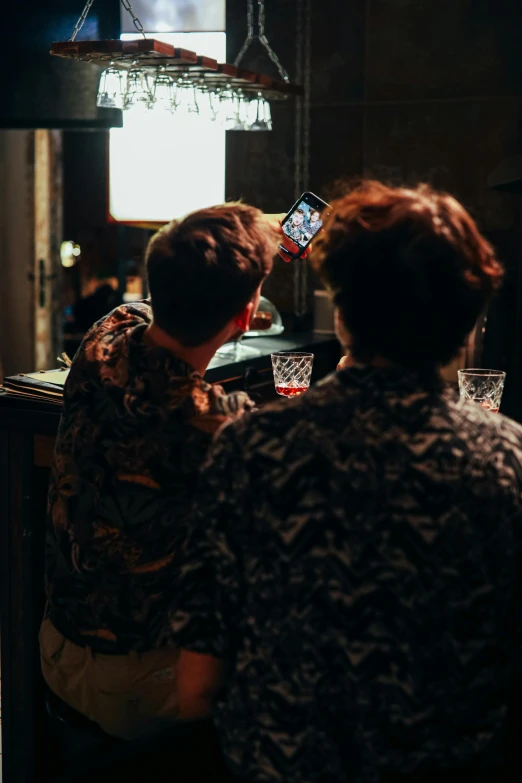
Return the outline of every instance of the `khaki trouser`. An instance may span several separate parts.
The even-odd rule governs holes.
[[[49,688],[62,700],[89,719],[97,723],[107,734],[129,740],[154,734],[166,728],[177,719],[176,668],[178,653],[174,648],[163,648],[140,653],[133,652],[126,655],[108,655],[94,653],[90,648],[77,646],[69,641],[46,619],[42,624],[39,637],[42,671]]]

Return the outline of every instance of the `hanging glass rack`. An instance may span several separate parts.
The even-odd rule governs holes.
[[[200,55],[192,51],[175,47],[152,38],[127,41],[115,40],[53,42],[50,54],[57,56],[103,66],[107,65],[123,71],[138,68],[153,72],[160,68],[176,78],[186,73],[203,80],[210,87],[225,87],[229,85],[235,88],[241,88],[245,93],[254,94],[261,92],[267,100],[283,99],[289,96],[299,96],[303,94],[303,87],[292,83],[278,80],[264,74],[258,73],[227,63],[219,63],[214,59]]]
[[[207,94],[210,98],[212,119],[216,118],[215,106],[226,107],[226,114],[235,113],[235,120],[225,118],[224,125],[230,129],[271,129],[270,109],[267,101],[303,95],[303,88],[291,82],[277,55],[270,45],[265,33],[265,0],[258,0],[258,34],[254,33],[254,0],[247,0],[247,37],[234,64],[218,63],[215,59],[147,37],[140,21],[135,14],[129,0],[121,0],[122,5],[132,18],[134,26],[143,38],[134,40],[100,40],[76,41],[77,37],[95,0],[87,0],[69,41],[52,42],[50,54],[57,56],[110,67],[102,73],[97,103],[104,108],[130,108],[140,102],[148,108],[158,105],[167,106],[173,112],[179,105],[177,92],[186,99],[188,92],[193,89],[200,94]],[[258,39],[279,72],[280,80],[241,67],[240,63],[254,38]],[[234,104],[234,113],[229,107]]]

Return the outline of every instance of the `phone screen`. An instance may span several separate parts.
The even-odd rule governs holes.
[[[315,235],[322,227],[323,223],[318,206],[327,207],[327,204],[311,194],[303,194],[303,197],[296,204],[291,211],[286,217],[282,224],[283,232],[294,242],[301,248],[305,249]]]

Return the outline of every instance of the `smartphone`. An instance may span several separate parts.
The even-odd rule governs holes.
[[[282,221],[282,230],[299,248],[299,256],[305,250],[318,232],[322,228],[324,215],[329,213],[330,205],[311,192],[305,192],[299,198]],[[281,244],[280,248],[290,255],[294,255]]]

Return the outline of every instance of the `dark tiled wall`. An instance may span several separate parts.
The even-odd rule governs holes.
[[[51,42],[69,40],[84,3],[67,0],[28,0],[28,2],[3,2],[1,6],[3,29],[2,45],[0,49],[0,66],[2,93],[0,104],[0,127],[10,129],[58,128],[95,129],[121,126],[121,111],[96,108],[96,97],[101,67],[49,56]],[[78,40],[118,38],[120,33],[120,5],[117,0],[105,0],[95,4],[78,36]]]
[[[522,70],[522,0],[312,0],[312,81],[310,189],[327,197],[335,181],[362,175],[400,182],[425,180],[454,193],[471,209],[485,231],[501,239],[512,227],[515,207],[512,197],[487,190],[487,177],[503,157],[519,151],[521,142]],[[294,105],[289,102],[274,109],[274,133],[230,133],[227,146],[228,196],[244,198],[270,212],[285,211],[293,202],[293,167]],[[296,0],[266,0],[266,32],[292,76],[294,71]],[[292,276],[290,267],[281,262],[266,285],[266,292],[282,310],[292,308]],[[227,0],[229,60],[235,56],[246,32],[244,0]],[[260,50],[254,47],[246,64],[268,71],[272,67]]]

